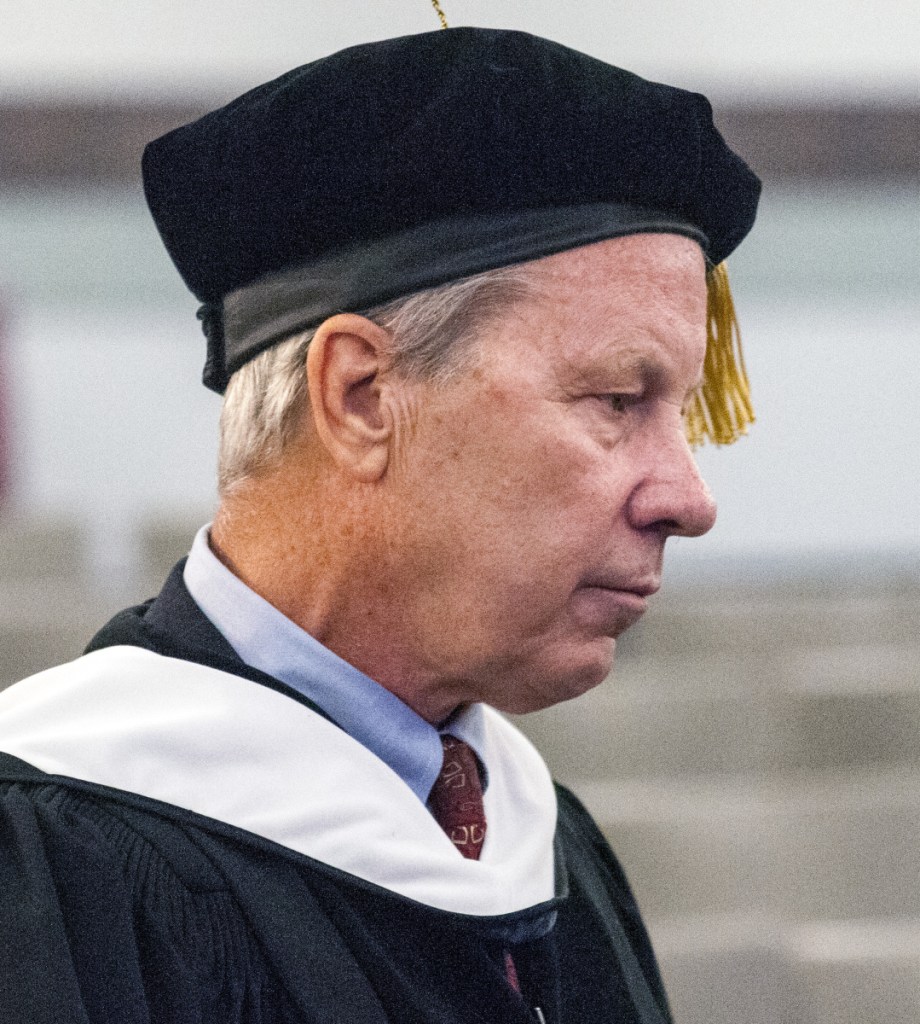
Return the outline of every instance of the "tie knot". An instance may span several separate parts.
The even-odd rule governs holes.
[[[444,755],[442,767],[429,796],[429,807],[436,820],[463,856],[472,859],[479,859],[486,831],[482,786],[477,755],[466,742],[445,733],[441,738]]]

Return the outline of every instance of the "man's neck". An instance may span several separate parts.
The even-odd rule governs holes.
[[[399,565],[393,565],[394,549],[366,526],[376,520],[370,515],[355,516],[352,503],[340,503],[338,509],[323,497],[324,515],[315,515],[310,508],[286,500],[286,487],[252,487],[222,504],[210,533],[210,547],[218,559],[243,583],[338,656],[384,686],[426,720],[438,726],[470,699],[465,689],[456,689],[419,668],[420,660],[407,641],[413,635],[406,622],[410,596],[399,585]]]

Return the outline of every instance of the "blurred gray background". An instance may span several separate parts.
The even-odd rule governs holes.
[[[621,642],[614,677],[582,700],[521,720],[559,775],[589,803],[625,863],[653,932],[678,1024],[916,1024],[920,1017],[920,458],[920,15],[913,0],[731,3],[654,0],[641,5],[443,1],[450,23],[520,28],[545,35],[646,75],[709,94],[722,130],[766,181],[760,223],[730,264],[759,422],[734,448],[701,451],[698,459],[721,505],[719,524],[706,539],[672,542],[664,591],[645,620]],[[0,0],[0,435],[5,451],[0,518],[0,685],[71,656],[112,610],[150,595],[213,509],[217,398],[199,385],[204,349],[191,298],[168,261],[144,207],[137,166],[144,142],[276,74],[345,45],[438,27],[428,0],[277,2],[255,8],[238,0],[115,4],[101,0]]]

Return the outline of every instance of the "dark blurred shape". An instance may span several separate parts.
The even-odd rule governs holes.
[[[774,180],[791,179],[833,180],[858,182],[876,178],[896,179],[917,178],[920,173],[920,103],[860,104],[774,106],[762,105],[717,107],[716,123],[727,140],[761,176]]]
[[[209,104],[168,105],[137,103],[127,104],[85,101],[72,103],[24,101],[0,103],[0,138],[5,139],[0,151],[0,184],[34,187],[52,184],[84,185],[140,182],[140,159],[143,148],[151,139],[205,112]]]
[[[716,122],[731,147],[739,152],[760,176],[771,181],[790,179],[853,181],[920,178],[920,103],[894,102],[784,105],[754,104],[718,105]],[[140,156],[145,143],[205,113],[214,103],[206,100],[181,104],[76,102],[71,104],[35,101],[0,102],[0,185],[39,186],[54,184],[112,184],[140,182]]]
[[[9,320],[6,305],[0,295],[0,513],[9,503],[11,491],[12,447],[11,433],[12,429],[11,401],[12,385],[7,359],[6,345]]]

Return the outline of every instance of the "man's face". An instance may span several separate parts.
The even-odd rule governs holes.
[[[705,350],[706,290],[702,252],[694,242],[676,235],[648,234],[607,241],[534,262],[532,295],[483,332],[476,367],[445,388],[423,385],[408,405],[400,455],[391,469],[405,624],[422,674],[440,681],[453,703],[480,699],[514,714],[535,710],[582,693],[602,681],[612,666],[616,637],[639,618],[660,581],[664,543],[669,535],[698,536],[712,527],[716,508],[697,470],[683,431],[682,408],[700,378]]]

